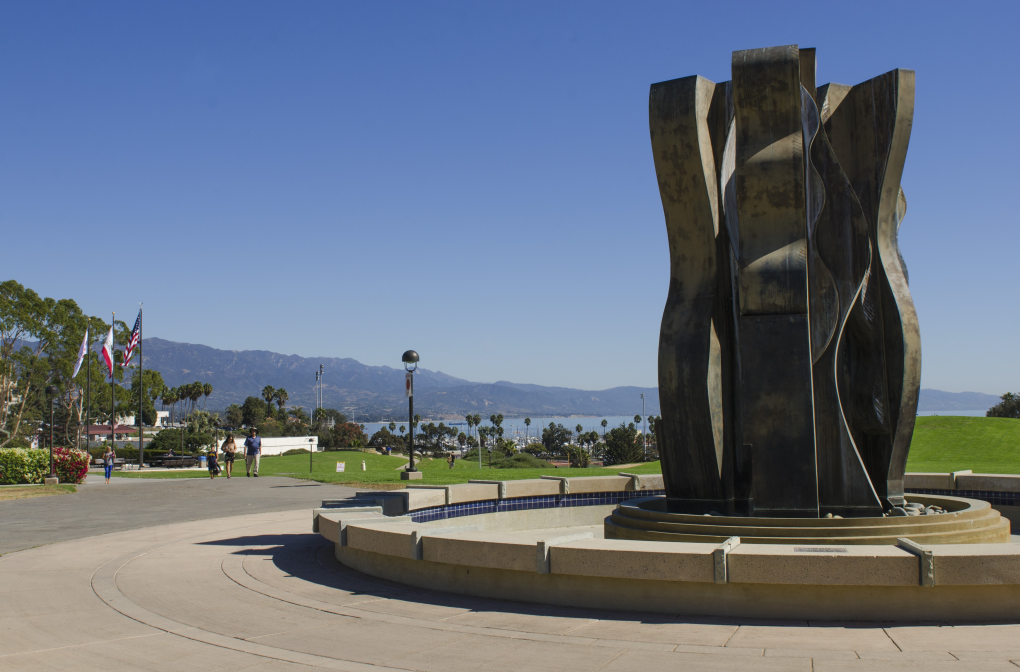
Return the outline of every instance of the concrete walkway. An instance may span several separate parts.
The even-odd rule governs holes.
[[[352,496],[356,489],[283,477],[245,478],[242,464],[241,477],[209,479],[150,479],[115,477],[108,486],[101,474],[90,474],[76,494],[52,496],[0,502],[0,555],[36,546],[130,529],[243,514],[317,507],[323,499]]]
[[[841,670],[1014,671],[1020,666],[1020,624],[981,625],[916,623],[878,624],[738,621],[558,608],[456,596],[407,588],[352,572],[334,561],[329,543],[310,533],[310,510],[295,511],[249,514],[119,532],[10,553],[0,558],[0,670],[283,670],[323,669],[365,672],[372,670],[475,671],[581,670],[599,672],[701,670],[785,670],[827,672]]]

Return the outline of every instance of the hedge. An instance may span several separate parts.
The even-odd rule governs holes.
[[[5,448],[0,450],[0,484],[6,485],[42,483],[49,472],[49,451],[45,449]],[[81,484],[88,471],[89,454],[81,450],[56,447],[53,452],[55,471],[61,483]]]
[[[47,450],[23,448],[5,448],[0,450],[0,485],[41,483],[43,479],[49,472],[49,454]]]

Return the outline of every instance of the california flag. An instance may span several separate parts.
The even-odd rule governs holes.
[[[102,348],[102,354],[111,376],[113,375],[114,357],[113,346],[114,348],[114,333],[112,325],[109,332],[107,335]]]
[[[87,352],[89,334],[88,336],[88,329],[86,329],[77,357],[72,376],[72,379],[76,377],[80,369]]]

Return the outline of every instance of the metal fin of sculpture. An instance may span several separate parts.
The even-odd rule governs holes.
[[[765,516],[874,515],[902,501],[902,481],[919,391],[920,339],[896,233],[906,211],[900,183],[912,118],[913,72],[898,70],[853,87],[831,83],[816,88],[814,51],[791,46],[733,52],[732,83],[715,84],[697,76],[652,85],[649,112],[652,147],[669,240],[672,276],[660,334],[659,380],[662,417],[657,432],[667,495],[677,510]]]

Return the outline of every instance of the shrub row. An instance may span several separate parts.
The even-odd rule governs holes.
[[[12,448],[0,449],[0,484],[4,485],[41,483],[49,471],[49,451],[44,449]],[[85,451],[58,447],[53,452],[55,470],[60,482],[78,484],[83,481],[88,470],[89,456]]]

